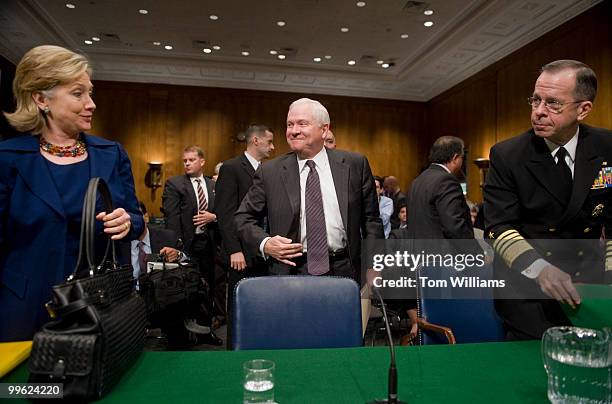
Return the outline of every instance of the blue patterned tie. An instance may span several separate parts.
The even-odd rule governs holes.
[[[329,256],[325,220],[320,183],[319,177],[313,160],[307,160],[306,164],[310,170],[306,180],[305,199],[306,230],[307,248],[307,263],[308,273],[312,275],[321,275],[329,272]]]

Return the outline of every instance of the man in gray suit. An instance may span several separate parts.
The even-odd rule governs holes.
[[[302,274],[347,276],[359,281],[361,272],[361,238],[384,238],[371,169],[365,156],[357,153],[324,148],[324,140],[330,124],[329,115],[325,107],[315,100],[303,98],[292,103],[288,111],[286,137],[292,151],[261,166],[254,176],[253,184],[235,215],[236,224],[242,239],[250,250],[263,256],[269,261],[271,274]],[[257,225],[264,216],[268,217],[269,234]]]
[[[205,162],[203,150],[197,146],[188,146],[183,151],[183,161],[185,174],[172,177],[166,181],[162,198],[162,210],[166,218],[168,228],[175,231],[184,244],[186,250],[191,258],[197,263],[203,278],[207,281],[209,292],[206,301],[207,310],[209,315],[205,325],[210,326],[212,321],[215,283],[215,270],[214,259],[215,247],[214,240],[215,236],[216,218],[214,211],[215,196],[214,191],[214,181],[203,176],[203,170]],[[212,333],[203,342],[215,345],[221,345],[222,341]]]

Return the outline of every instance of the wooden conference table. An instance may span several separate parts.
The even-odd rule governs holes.
[[[327,403],[365,403],[376,398],[386,398],[389,355],[387,347],[338,349],[251,351],[145,352],[109,395],[99,402],[122,403],[242,403],[242,365],[246,360],[258,358],[272,359],[276,364],[276,401],[281,404],[294,403],[322,404]],[[462,344],[452,346],[444,345],[396,348],[399,379],[399,397],[409,403],[496,403],[547,403],[546,390],[546,375],[542,364],[539,341],[527,342]],[[4,378],[0,382],[26,382],[28,373],[25,364],[21,365]],[[20,400],[9,400],[14,404]]]

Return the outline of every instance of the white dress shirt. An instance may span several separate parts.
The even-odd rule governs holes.
[[[254,170],[258,170],[257,169],[261,163],[261,162],[257,160],[246,151],[245,150],[244,154],[250,163]]]
[[[563,146],[567,152],[565,156],[565,160],[571,171],[573,179],[574,173],[574,168],[578,137],[579,127],[574,136]],[[552,156],[556,163],[558,163],[558,159],[556,155],[558,151],[561,146],[558,145],[552,142],[547,139],[544,139],[550,151]]]
[[[313,158],[320,182],[327,236],[329,251],[336,251],[345,247],[346,243],[346,232],[343,225],[336,190],[334,184],[326,148],[322,148],[322,150]],[[300,224],[301,242],[303,246],[303,251],[307,252],[306,229],[305,202],[305,191],[307,178],[310,170],[306,164],[307,159],[298,159],[298,166],[300,177],[300,196],[301,200],[300,209]]]
[[[131,240],[131,261],[133,269],[133,273],[134,279],[138,279],[140,274],[148,272],[146,268],[140,268],[139,255],[139,245],[142,240]],[[145,236],[142,241],[144,244],[143,249],[146,254],[151,254],[152,252],[151,248],[150,235],[149,231],[147,229]]]

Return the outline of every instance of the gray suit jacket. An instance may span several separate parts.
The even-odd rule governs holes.
[[[235,219],[239,232],[247,247],[252,253],[257,254],[261,243],[265,237],[279,235],[289,238],[294,242],[300,242],[300,181],[296,154],[291,152],[274,159],[262,165],[253,178],[253,183],[235,215]],[[361,154],[334,149],[327,151],[343,223],[348,238],[347,245],[354,278],[359,281],[361,270],[361,238],[384,239],[384,235],[371,170],[367,159]],[[271,273],[282,273],[288,269],[286,265],[271,259]],[[270,235],[257,225],[266,214],[267,215]]]

